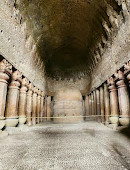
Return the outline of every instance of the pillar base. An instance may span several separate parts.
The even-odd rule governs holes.
[[[105,122],[105,125],[108,126],[109,126],[110,122]]]
[[[19,116],[19,125],[24,125],[25,124],[27,119],[26,118],[25,116],[21,116],[20,118]]]
[[[27,125],[28,126],[32,126],[32,122],[28,122]]]
[[[4,131],[0,130],[0,138],[2,138],[8,136],[8,132],[6,131]]]
[[[119,121],[119,117],[117,116],[110,116],[110,119],[109,117],[111,124],[117,124],[118,126]]]
[[[5,119],[4,118],[0,118],[0,130],[2,130],[4,128],[5,124]]]
[[[24,131],[28,130],[28,128],[27,124],[20,124],[19,123],[18,128],[20,131]]]
[[[36,125],[36,120],[32,120],[32,125]]]
[[[11,135],[14,134],[18,134],[20,131],[21,130],[17,127],[6,127],[6,129],[5,129],[7,133]]]
[[[12,118],[6,118],[6,127],[16,127],[16,126],[18,123],[18,118],[16,117]]]
[[[130,124],[130,120],[129,117],[124,117],[126,116],[122,117],[124,116],[120,117],[119,118],[119,123],[123,126],[128,126]]]
[[[113,129],[113,130],[117,130],[118,124],[109,124],[108,128],[109,127]]]

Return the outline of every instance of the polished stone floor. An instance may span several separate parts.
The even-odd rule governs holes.
[[[116,131],[114,131],[99,123],[95,122],[83,122],[85,123],[73,124],[74,125],[66,124],[42,124],[27,128],[21,131],[17,130],[15,133],[4,138],[0,138],[0,170],[98,170],[130,170],[130,140],[124,135]]]

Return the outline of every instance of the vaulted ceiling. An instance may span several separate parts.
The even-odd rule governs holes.
[[[37,46],[38,52],[41,58],[44,62],[45,66],[46,75],[52,78],[58,76],[65,77],[72,76],[78,72],[81,71],[88,74],[90,68],[93,63],[94,57],[94,51],[96,51],[99,43],[104,47],[104,43],[102,41],[102,37],[106,40],[108,40],[108,35],[103,25],[104,21],[109,28],[111,28],[111,24],[109,20],[109,17],[107,12],[109,8],[118,14],[120,11],[120,6],[118,6],[115,0],[16,0],[16,7],[20,10],[23,15],[24,20],[28,21],[28,30],[32,35],[34,39]]]

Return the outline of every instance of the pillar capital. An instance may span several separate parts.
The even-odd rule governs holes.
[[[130,72],[130,61],[128,61],[125,65],[124,63],[124,67],[125,73],[128,72]]]
[[[26,92],[28,88],[29,82],[27,78],[23,78],[21,82],[21,87],[20,92]]]
[[[116,76],[117,80],[116,84],[118,87],[119,88],[123,86],[126,86],[125,83],[124,79],[125,81],[124,73],[120,70],[115,73],[115,78]]]
[[[45,96],[45,95],[43,91],[41,93],[42,98],[43,97]]]
[[[12,65],[9,63],[4,59],[0,62],[0,79],[7,81],[9,80],[9,76],[11,75],[12,71]]]
[[[111,92],[112,91],[116,90],[115,83],[115,79],[112,77],[111,77],[107,80],[108,88]]]
[[[38,91],[38,96],[41,96],[41,92],[42,93],[40,89]]]
[[[33,91],[33,87],[34,87],[32,83],[29,83],[28,86],[28,90],[27,95],[32,95]]]
[[[22,80],[22,73],[19,71],[17,70],[13,72],[11,76],[11,82],[9,86],[14,86],[19,87]]]
[[[33,90],[34,95],[35,94],[38,94],[38,90],[34,85]]]

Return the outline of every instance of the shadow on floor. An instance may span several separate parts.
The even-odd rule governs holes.
[[[126,127],[120,130],[119,132],[129,138],[130,138],[130,124],[129,127]]]

